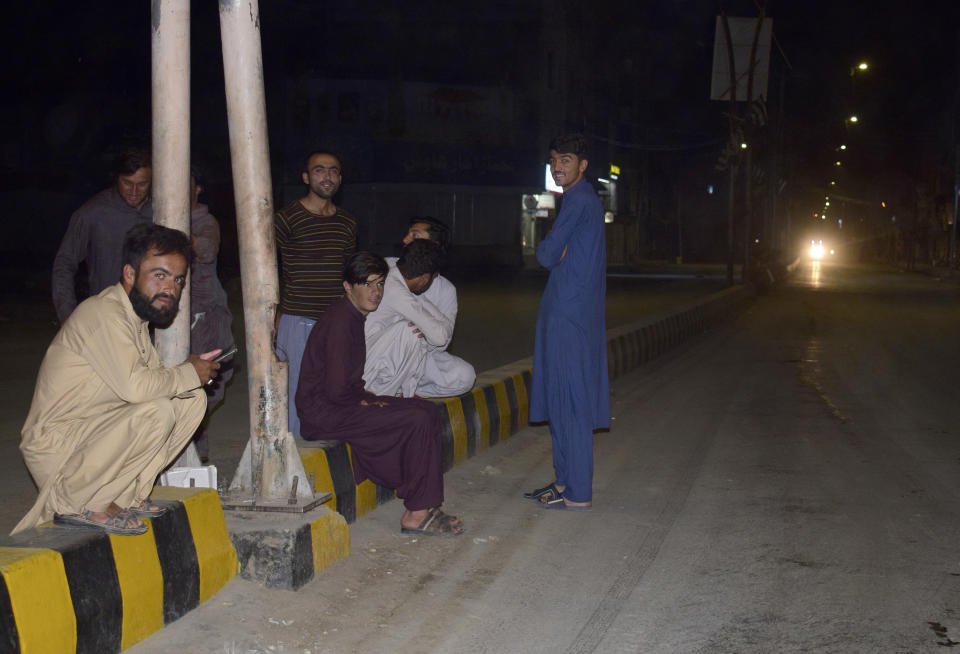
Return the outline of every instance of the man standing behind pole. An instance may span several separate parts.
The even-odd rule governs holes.
[[[335,205],[333,199],[341,184],[341,163],[335,155],[324,151],[315,151],[306,157],[301,179],[308,188],[307,195],[289,204],[274,215],[274,222],[277,246],[280,258],[281,293],[277,329],[277,354],[280,359],[287,361],[288,385],[288,429],[296,438],[300,438],[300,423],[295,405],[302,355],[313,326],[329,305],[343,296],[342,275],[345,258],[356,250],[358,226],[355,218]]]
[[[191,338],[190,347],[191,354],[199,354],[218,349],[225,351],[234,344],[232,329],[232,316],[229,310],[227,295],[217,275],[217,265],[221,239],[219,225],[215,217],[210,213],[206,204],[199,202],[199,195],[203,192],[205,183],[200,168],[192,166],[190,185],[191,219],[190,307],[192,315],[190,323]],[[226,384],[233,376],[233,360],[222,362],[218,377],[213,382],[204,386],[207,399],[207,415],[193,436],[200,461],[205,464],[209,461],[209,440],[206,431],[206,418],[224,398]]]
[[[605,326],[606,255],[605,248],[604,211],[595,191],[584,178],[587,162],[586,141],[581,134],[559,136],[550,145],[550,167],[555,182],[564,189],[562,206],[550,232],[536,249],[538,263],[551,270],[537,319],[529,419],[533,422],[548,421],[552,435],[555,482],[526,494],[526,498],[539,500],[541,508],[588,510],[592,505],[593,454],[593,429],[610,427],[610,415]]]
[[[77,270],[81,262],[85,262],[88,275],[88,296],[94,296],[115,283],[121,269],[121,253],[124,236],[133,225],[152,220],[152,206],[149,195],[152,175],[151,152],[141,148],[127,148],[114,162],[112,172],[114,184],[91,198],[72,215],[67,229],[53,263],[51,284],[54,304],[59,321],[64,322],[78,304],[75,287]]]

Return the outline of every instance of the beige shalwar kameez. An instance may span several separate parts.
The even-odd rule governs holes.
[[[135,506],[148,497],[158,474],[178,456],[204,416],[206,401],[197,372],[189,361],[171,368],[163,368],[149,335],[147,323],[136,315],[120,283],[81,303],[53,339],[41,365],[31,407],[22,432],[21,451],[40,492],[37,502],[11,533],[37,526],[52,519],[54,513],[71,514],[105,511],[112,502],[124,508]]]

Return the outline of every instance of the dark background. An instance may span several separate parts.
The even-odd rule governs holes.
[[[672,260],[677,254],[678,230],[682,230],[685,261],[722,261],[726,258],[727,172],[716,168],[728,141],[727,104],[709,100],[715,18],[722,9],[732,16],[757,16],[760,3],[687,0],[644,2],[441,2],[264,0],[260,7],[272,172],[277,205],[299,196],[299,159],[312,148],[329,147],[342,154],[344,174],[343,206],[361,205],[350,189],[406,184],[413,194],[432,188],[516,191],[519,214],[520,193],[541,191],[546,146],[552,136],[564,130],[582,131],[591,139],[590,173],[600,176],[611,162],[622,167],[617,221],[636,226],[635,260]],[[885,3],[770,0],[766,5],[775,33],[765,122],[748,133],[753,149],[751,238],[738,223],[737,244],[756,237],[765,246],[791,250],[810,234],[845,240],[858,258],[901,258],[904,238],[916,240],[916,252],[931,260],[941,256],[952,215],[957,109],[958,11],[954,2]],[[5,100],[0,107],[0,204],[5,235],[0,245],[6,283],[42,285],[72,210],[110,182],[105,174],[112,156],[126,144],[149,143],[151,106],[150,2],[118,1],[7,6],[2,36]],[[238,271],[217,3],[197,0],[192,5],[192,152],[208,173],[207,202],[224,227],[222,265],[227,276]],[[406,221],[405,210],[381,207],[362,217],[383,235]],[[492,233],[515,230],[518,218],[498,211],[477,217]],[[827,221],[818,219],[832,179],[834,192],[846,198]],[[460,240],[504,245],[472,226]],[[744,211],[742,173],[736,182],[738,219]],[[868,73],[849,75],[861,58],[871,63]],[[834,166],[839,143],[848,144],[841,167]],[[843,122],[851,112],[862,118],[855,127]],[[843,213],[845,233],[832,220]]]

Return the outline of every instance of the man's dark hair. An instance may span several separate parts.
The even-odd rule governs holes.
[[[428,225],[428,233],[430,240],[438,244],[445,253],[449,249],[450,243],[450,231],[446,224],[437,219],[430,216],[415,216],[409,220],[409,227],[419,223]]]
[[[122,265],[131,265],[136,271],[145,257],[153,250],[156,255],[181,254],[189,263],[191,250],[191,243],[189,239],[183,232],[151,222],[144,221],[130,228],[124,238],[122,254]]]
[[[195,163],[190,165],[190,174],[197,186],[204,188],[206,187],[206,177],[203,167]]]
[[[305,156],[302,162],[302,172],[309,174],[309,165],[311,157],[318,155],[324,155],[332,157],[336,159],[340,165],[342,174],[342,163],[339,156],[328,150],[320,149],[311,152]]]
[[[389,269],[387,264],[383,257],[371,252],[365,251],[358,251],[349,256],[345,263],[343,277],[344,281],[352,285],[364,282],[366,282],[371,275],[386,276]]]
[[[406,246],[397,262],[397,266],[404,278],[409,280],[424,274],[434,275],[439,272],[443,258],[442,248],[435,242],[424,239],[416,239]]]
[[[558,135],[550,142],[549,149],[561,154],[575,154],[580,160],[588,159],[588,153],[587,140],[582,134],[576,133]]]
[[[126,176],[134,174],[139,168],[152,168],[152,160],[150,150],[140,147],[128,147],[119,154],[114,161],[111,172],[113,177]]]

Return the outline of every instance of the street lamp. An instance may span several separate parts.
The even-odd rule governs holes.
[[[852,115],[847,119],[849,123],[857,123],[859,119],[857,115]]]

